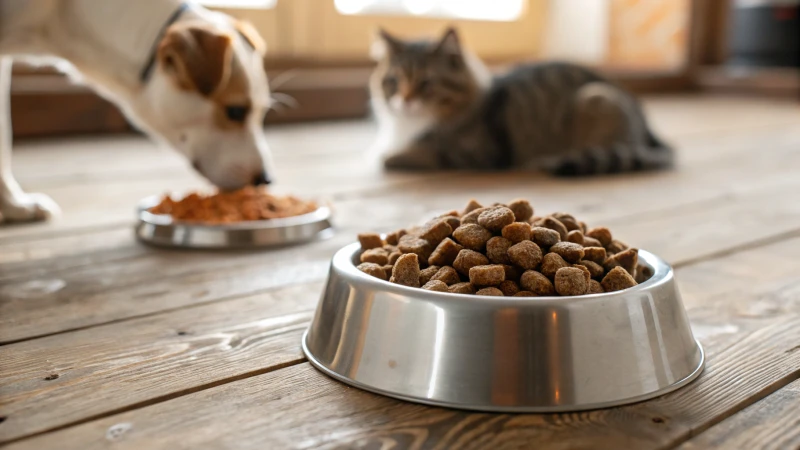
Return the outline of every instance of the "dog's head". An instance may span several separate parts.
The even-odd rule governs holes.
[[[253,184],[268,184],[271,178],[270,157],[263,129],[263,119],[270,105],[270,93],[263,63],[265,46],[259,35],[248,25],[226,17],[223,23],[200,21],[182,21],[168,27],[157,49],[155,66],[144,94],[136,103],[146,110],[147,114],[136,114],[144,125],[189,159],[196,170],[214,184],[224,189],[234,189]]]

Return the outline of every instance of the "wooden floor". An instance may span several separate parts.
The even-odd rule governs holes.
[[[27,190],[49,193],[64,209],[63,217],[53,223],[0,228],[0,441],[10,449],[345,448],[538,448],[800,448],[800,108],[797,103],[687,96],[646,99],[656,130],[679,148],[680,164],[674,172],[564,181],[531,174],[385,174],[365,162],[362,152],[371,139],[374,127],[365,122],[310,125],[269,129],[279,171],[276,176],[280,190],[328,198],[335,206],[338,232],[332,239],[305,246],[264,252],[218,253],[152,249],[133,241],[133,207],[139,198],[169,190],[204,186],[180,158],[137,137],[81,139],[20,143],[15,150],[15,172]],[[299,341],[315,307],[332,253],[365,229],[382,231],[416,222],[431,212],[460,206],[473,196],[486,203],[528,197],[540,212],[569,211],[592,224],[610,226],[623,240],[661,255],[674,265],[695,334],[707,349],[708,365],[699,379],[680,391],[632,406],[574,414],[540,415],[476,414],[404,403],[351,389],[317,372],[302,357]]]

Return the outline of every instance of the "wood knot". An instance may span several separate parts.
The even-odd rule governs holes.
[[[49,381],[55,380],[59,378],[61,376],[58,374],[50,374],[44,378],[44,380]]]

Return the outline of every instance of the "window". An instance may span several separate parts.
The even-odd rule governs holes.
[[[491,21],[514,21],[522,16],[527,2],[523,0],[335,0],[335,5],[338,12],[347,15],[407,15],[429,17]]]
[[[199,0],[199,3],[205,6],[223,8],[253,8],[270,9],[275,7],[277,0]]]

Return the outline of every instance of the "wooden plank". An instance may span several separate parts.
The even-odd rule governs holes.
[[[0,427],[0,441],[9,440],[155,402],[223,380],[237,379],[257,371],[296,360],[300,336],[318,297],[321,283],[308,283],[263,294],[186,309],[0,347],[0,360],[9,361],[0,371],[0,390],[8,401],[0,410],[8,417]],[[800,249],[800,238],[775,244],[678,269],[676,275],[697,336],[711,351],[785,317],[800,315],[800,296],[794,295],[800,287],[795,278],[799,264],[795,257]],[[249,342],[252,334],[261,335],[283,326],[284,319],[297,326],[281,331],[281,338],[256,346],[224,346],[220,342]],[[162,376],[168,369],[172,383],[165,383]],[[54,374],[59,375],[57,380],[43,379]],[[177,330],[187,332],[185,336],[176,336]]]
[[[800,449],[800,379],[795,381],[767,397],[720,423],[680,446],[679,450],[708,449]]]

